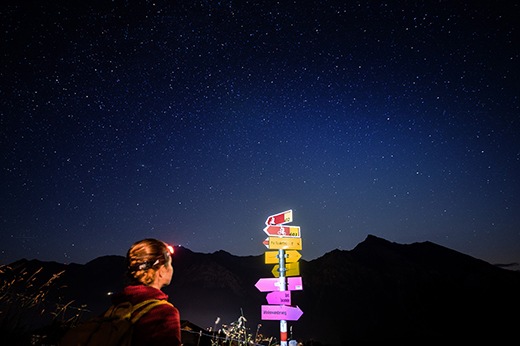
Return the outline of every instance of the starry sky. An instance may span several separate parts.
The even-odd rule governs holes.
[[[0,10],[1,59],[0,70],[0,264],[24,258],[83,264],[101,255],[124,255],[132,242],[150,236],[206,254],[223,250],[240,257],[265,253],[263,226],[269,215],[293,209],[293,225],[301,227],[303,259],[312,260],[334,249],[351,250],[370,234],[398,243],[432,242],[492,263],[520,262],[520,79],[519,4],[503,1],[246,1],[5,1]]]

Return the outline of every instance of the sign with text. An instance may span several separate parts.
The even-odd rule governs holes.
[[[275,264],[272,272],[275,278],[261,278],[254,286],[262,292],[269,292],[266,297],[269,305],[262,305],[261,320],[278,320],[280,324],[280,346],[287,346],[287,321],[297,321],[303,313],[300,308],[291,306],[291,291],[299,290],[303,290],[302,278],[296,275],[300,275],[299,260],[302,256],[297,250],[302,250],[302,244],[300,226],[290,226],[285,225],[292,222],[293,218],[293,214],[292,210],[288,210],[281,213],[271,215],[267,217],[263,231],[269,236],[262,242],[267,249],[276,251],[266,251],[265,256],[265,264]]]
[[[291,305],[291,291],[274,291],[269,293],[268,293],[266,297],[268,304]]]
[[[266,220],[265,224],[268,225],[272,225],[283,224],[292,222],[293,218],[293,215],[292,210],[287,210],[287,211],[269,216]]]
[[[302,242],[301,238],[276,237],[269,237],[268,240],[268,248],[272,250],[278,249],[293,250],[301,250],[302,248]]]
[[[287,280],[288,290],[293,291],[299,290],[303,290],[302,278],[300,277],[288,277]]]
[[[299,226],[295,226],[275,225],[269,225],[263,229],[265,233],[269,236],[291,237],[301,237],[300,228]]]
[[[303,313],[303,312],[298,306],[294,307],[285,305],[262,305],[261,320],[289,320],[294,321],[299,319]]]
[[[263,292],[276,291],[280,291],[281,284],[279,278],[260,278],[255,285],[255,286],[259,291]],[[301,277],[287,277],[287,290],[292,291],[303,290],[302,279]]]
[[[300,275],[299,262],[294,262],[296,263],[286,263],[285,266],[286,270],[285,271],[285,276],[289,277],[290,276],[296,276]],[[272,271],[273,275],[278,278],[280,275],[279,269],[280,267],[279,265],[275,265]]]
[[[255,285],[255,286],[258,290],[262,292],[275,291],[280,291],[280,288],[281,284],[279,279],[277,278],[263,278],[259,279]]]
[[[294,250],[287,250],[283,253],[285,253],[285,262],[287,263],[291,263],[298,262],[298,260],[302,257],[300,253],[298,251]],[[279,251],[266,251],[265,254],[265,264],[275,264],[279,263],[279,257],[278,259]]]

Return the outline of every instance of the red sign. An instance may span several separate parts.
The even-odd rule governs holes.
[[[295,226],[273,225],[269,225],[263,229],[266,234],[270,236],[292,237],[301,237],[300,228],[299,226]]]
[[[265,224],[267,225],[271,225],[284,224],[292,222],[293,219],[292,214],[292,210],[289,210],[284,212],[272,215],[267,218]]]

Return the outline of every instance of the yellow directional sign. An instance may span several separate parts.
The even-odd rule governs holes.
[[[270,250],[280,249],[291,250],[301,250],[302,248],[302,243],[301,238],[297,238],[277,237],[269,237],[268,246]]]
[[[284,250],[285,258],[285,263],[292,263],[297,262],[301,257],[301,255],[298,251],[294,250],[286,250],[285,252]],[[275,264],[279,263],[280,259],[278,257],[279,251],[266,251],[265,254],[265,264]]]
[[[286,269],[285,276],[298,276],[300,275],[299,262],[294,262],[296,263],[288,263],[285,265]],[[280,275],[279,269],[279,265],[275,265],[272,271],[272,272],[275,277],[279,277]]]

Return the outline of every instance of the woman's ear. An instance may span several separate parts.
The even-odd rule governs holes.
[[[158,271],[159,277],[162,278],[165,276],[166,272],[166,267],[167,266],[164,265],[160,266],[160,267]]]

